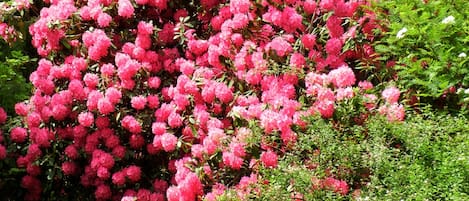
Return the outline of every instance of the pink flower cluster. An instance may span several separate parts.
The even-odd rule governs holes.
[[[6,23],[2,22],[0,22],[0,36],[4,41],[9,42],[14,41],[16,36],[15,35],[15,31],[14,27],[10,26]]]
[[[28,28],[32,36],[32,43],[35,48],[37,48],[38,54],[42,56],[47,56],[51,51],[55,51],[60,49],[61,47],[59,43],[62,38],[65,37],[65,32],[67,28],[62,26],[62,23],[72,16],[77,10],[72,0],[65,0],[61,1],[52,1],[50,6],[46,7],[41,10],[40,18],[32,25]]]
[[[330,177],[328,177],[322,181],[323,188],[329,189],[333,191],[342,195],[346,195],[349,191],[349,187],[347,183],[344,181],[340,180]]]
[[[405,117],[405,110],[403,105],[398,103],[399,97],[400,97],[400,93],[399,89],[393,86],[388,88],[387,88],[382,92],[382,96],[385,101],[385,105],[383,105],[378,109],[379,113],[386,116],[389,121],[403,121]]]
[[[93,189],[96,200],[134,199],[143,200],[199,200],[203,197],[213,201],[226,190],[232,187],[241,199],[253,191],[249,184],[257,183],[258,176],[255,167],[260,164],[267,168],[276,168],[283,151],[295,145],[298,133],[303,133],[308,123],[303,117],[320,114],[323,118],[333,118],[338,104],[370,92],[373,87],[371,83],[357,80],[353,66],[346,63],[361,54],[360,50],[347,50],[344,44],[373,22],[368,12],[355,12],[362,1],[252,1],[248,0],[216,1],[200,1],[205,12],[189,13],[201,9],[189,3],[174,4],[166,0],[98,0],[78,1],[50,1],[50,6],[43,9],[40,18],[30,28],[34,46],[44,58],[39,61],[37,70],[29,77],[35,88],[34,94],[27,103],[18,103],[15,107],[16,113],[24,118],[24,126],[11,130],[11,139],[28,150],[17,159],[18,166],[28,168],[23,187],[34,194],[28,200],[39,200],[41,168],[34,165],[52,145],[65,144],[63,157],[58,158],[64,175],[78,179],[83,187]],[[229,186],[221,185],[220,176],[234,170],[251,173]],[[330,178],[324,185],[341,194],[348,194],[348,185]],[[51,54],[67,47],[58,42],[71,39],[70,50],[62,52],[57,58],[49,60]],[[313,17],[325,32],[311,32],[308,27],[314,26],[307,20]],[[388,101],[397,104],[395,91],[385,91],[382,97]],[[373,111],[377,100],[370,97],[364,106]],[[361,21],[361,26],[353,27],[343,25],[345,21]],[[248,140],[256,135],[262,135],[260,142]],[[68,23],[78,19],[82,21],[75,27]],[[401,114],[395,114],[396,119],[401,120]],[[54,182],[62,182],[58,177]]]
[[[91,59],[97,61],[108,54],[108,48],[109,48],[111,44],[111,40],[107,37],[105,32],[99,29],[97,29],[92,32],[85,32],[82,39],[84,44],[88,49],[88,54],[90,58]]]
[[[22,33],[17,32],[19,26],[20,30],[24,25],[24,21],[18,18],[23,17],[23,14],[19,15],[18,14],[23,12],[31,7],[31,4],[29,0],[16,0],[12,1],[5,2],[0,5],[0,13],[2,13],[2,19],[0,19],[0,38],[2,39],[10,45],[17,40],[17,36]],[[22,37],[18,39],[23,39]]]
[[[5,146],[3,145],[2,144],[4,140],[2,131],[0,129],[0,160],[1,160],[5,159],[7,155],[7,151]],[[3,108],[1,106],[0,109],[0,126],[5,123],[7,118],[7,114]]]

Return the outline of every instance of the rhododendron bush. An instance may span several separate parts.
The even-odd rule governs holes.
[[[134,0],[90,0],[86,1],[48,0],[35,23],[29,27],[33,45],[41,57],[36,71],[29,78],[35,89],[30,99],[15,105],[16,112],[24,121],[9,130],[7,137],[12,146],[10,155],[15,159],[18,167],[26,170],[20,186],[27,190],[24,200],[49,199],[42,192],[52,192],[61,199],[92,198],[99,200],[214,200],[228,190],[236,190],[238,199],[245,199],[260,192],[249,185],[263,182],[258,172],[259,168],[276,168],[278,159],[296,146],[298,136],[304,133],[309,123],[308,117],[318,116],[338,124],[363,123],[369,114],[379,113],[385,115],[389,121],[403,121],[405,108],[399,102],[400,90],[390,85],[382,93],[355,68],[358,63],[373,63],[375,55],[370,43],[375,37],[373,30],[380,28],[366,1],[323,0],[290,1],[208,0],[199,1]],[[346,196],[351,192],[346,182],[332,176],[324,180],[325,188]],[[5,149],[0,146],[0,158],[6,158]],[[352,118],[344,120],[342,114],[349,114]]]

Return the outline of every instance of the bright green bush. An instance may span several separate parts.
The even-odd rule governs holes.
[[[4,60],[0,60],[0,106],[3,106],[9,114],[14,114],[14,106],[16,103],[29,98],[31,91],[32,86],[26,80],[23,74],[23,70],[27,70],[27,68],[34,68],[31,64],[32,59],[28,56],[19,51],[11,51],[9,56],[5,56]]]
[[[469,13],[466,0],[433,0],[429,1],[415,0],[395,0],[393,1],[380,1],[377,6],[379,18],[384,26],[388,28],[388,32],[383,33],[383,38],[375,42],[375,48],[381,60],[388,63],[388,68],[379,70],[379,72],[397,73],[395,77],[402,88],[408,89],[409,97],[416,95],[421,103],[429,103],[441,108],[445,106],[456,109],[463,105],[467,105],[469,95],[462,93],[456,94],[457,89],[461,92],[469,87],[469,48]],[[389,69],[395,63],[394,69]]]
[[[305,133],[299,134],[299,142],[296,149],[285,154],[279,161],[278,169],[260,169],[263,180],[254,187],[259,189],[257,194],[252,196],[254,200],[292,200],[292,195],[302,195],[302,200],[469,200],[469,153],[469,142],[467,118],[462,116],[447,116],[442,114],[434,115],[430,111],[423,114],[413,114],[403,123],[390,123],[380,116],[371,116],[363,126],[356,126],[347,131],[339,129],[330,122],[319,119],[311,119],[312,124]],[[349,192],[346,196],[325,187],[325,180],[329,177],[345,181],[349,188]]]
[[[469,142],[467,118],[461,116],[456,117],[441,115],[428,115],[413,115],[410,120],[402,124],[390,124],[378,119],[371,120],[367,129],[371,138],[369,142],[368,150],[370,157],[366,162],[372,171],[371,180],[365,189],[362,197],[369,197],[371,201],[377,199],[384,200],[469,200],[469,194]]]
[[[39,13],[35,11],[42,7],[44,3],[37,1],[29,1],[34,3],[31,10],[27,9],[20,1],[9,0],[0,2],[0,55],[0,105],[11,115],[15,115],[14,105],[18,102],[28,99],[32,91],[32,86],[28,80],[29,76],[36,68],[37,55],[36,51],[31,45],[31,37],[28,28],[35,20]],[[31,5],[26,7],[30,8]]]

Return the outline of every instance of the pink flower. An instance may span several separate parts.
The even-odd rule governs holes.
[[[215,98],[216,86],[213,82],[208,82],[208,83],[204,85],[201,92],[203,100],[207,103],[211,103],[213,102]]]
[[[317,5],[317,4],[315,0],[306,0],[303,4],[304,9],[307,14],[312,14],[316,11]]]
[[[165,134],[161,135],[161,144],[163,148],[166,152],[170,152],[174,150],[176,148],[177,142],[178,141],[177,137],[173,135],[168,133],[163,133]]]
[[[294,144],[297,140],[297,134],[294,132],[289,128],[285,128],[281,130],[281,132],[280,136],[284,144],[287,145]]]
[[[99,167],[97,171],[97,176],[102,179],[108,179],[110,177],[110,173],[108,169],[103,167]]]
[[[239,13],[234,15],[232,20],[231,23],[232,27],[234,30],[241,29],[245,28],[249,23],[249,19],[247,15]]]
[[[99,81],[99,77],[95,74],[91,73],[86,73],[83,79],[83,82],[84,80],[86,86],[92,89],[93,89],[98,85]]]
[[[277,167],[278,159],[278,158],[277,154],[269,150],[270,151],[263,151],[260,157],[260,159],[264,165],[264,166],[269,168],[273,168]]]
[[[336,100],[340,101],[345,99],[349,99],[353,97],[354,97],[354,93],[352,88],[350,87],[346,87],[348,88],[341,88],[337,89],[336,94]]]
[[[39,145],[34,143],[32,144],[28,147],[27,156],[26,162],[32,162],[32,160],[35,160],[39,158],[42,154],[42,152]]]
[[[182,118],[178,113],[174,112],[172,112],[168,117],[168,125],[172,128],[176,128],[182,126],[183,123]]]
[[[27,119],[27,124],[29,128],[36,127],[38,127],[39,126],[41,121],[42,121],[42,119],[39,113],[35,112],[31,112],[33,113],[28,114]]]
[[[102,98],[100,99],[99,100],[97,106],[100,113],[105,115],[109,114],[115,110],[114,106],[108,98]]]
[[[0,160],[1,160],[5,159],[7,155],[7,151],[5,147],[6,146],[4,146],[0,144]]]
[[[319,89],[317,97],[319,101],[334,101],[335,99],[335,97],[333,91],[329,88],[328,88],[323,87]]]
[[[126,177],[125,179],[126,174],[122,171],[117,171],[119,172],[115,172],[112,176],[112,183],[118,186],[121,186],[125,184]]]
[[[54,105],[52,109],[52,114],[53,118],[60,121],[65,119],[70,113],[72,109],[64,105],[60,104],[57,105]]]
[[[106,64],[102,65],[100,70],[101,74],[105,77],[112,77],[115,71],[115,69],[114,65],[110,64]]]
[[[371,82],[367,81],[360,81],[358,84],[359,87],[363,90],[368,90],[373,88],[373,84]]]
[[[37,175],[41,174],[41,168],[37,165],[30,163],[32,164],[28,164],[26,170],[27,173],[32,176],[39,176]]]
[[[129,142],[131,148],[136,149],[141,149],[145,144],[145,140],[143,136],[137,133],[133,133],[130,137]]]
[[[65,175],[75,175],[73,174],[77,173],[78,169],[77,165],[73,162],[69,161],[65,162],[64,162],[61,167],[64,174]]]
[[[132,97],[131,102],[132,107],[137,110],[141,110],[144,109],[147,102],[147,99],[143,96],[139,95],[141,96]]]
[[[149,35],[151,35],[153,32],[153,28],[154,30],[153,24],[150,22],[148,22],[140,21],[137,27],[138,34]]]
[[[268,50],[272,49],[273,50],[277,53],[278,56],[282,57],[288,54],[293,51],[293,49],[290,43],[286,41],[283,37],[275,37],[271,42],[266,45],[266,49]]]
[[[231,90],[228,87],[228,86],[222,83],[218,84],[217,84],[215,91],[215,94],[218,99],[224,103],[228,103],[233,99],[233,95]]]
[[[233,169],[238,170],[240,169],[243,164],[243,160],[242,158],[235,155],[231,152],[223,152],[223,157],[222,155],[223,163]]]
[[[86,105],[89,111],[93,111],[97,109],[98,109],[98,104],[99,100],[103,98],[103,96],[99,91],[95,90],[92,90],[88,95],[88,99],[86,103]]]
[[[330,34],[331,38],[339,38],[343,35],[344,31],[343,27],[342,26],[342,20],[336,16],[334,15],[333,15],[327,20],[326,25],[329,31],[329,36]]]
[[[134,165],[127,167],[125,170],[126,177],[131,181],[134,182],[138,182],[140,180],[141,176],[141,171],[140,167]]]
[[[26,116],[28,113],[30,109],[28,105],[23,102],[19,102],[21,103],[16,103],[15,106],[15,111],[18,115],[22,116]]]
[[[78,120],[80,124],[81,125],[85,127],[90,127],[94,122],[94,115],[90,112],[83,112],[78,115]]]
[[[112,104],[116,104],[119,103],[120,99],[122,98],[122,94],[121,91],[116,88],[112,87],[106,89],[105,96]]]
[[[244,148],[244,144],[242,143],[233,143],[233,142],[230,144],[230,148],[232,152],[233,152],[235,156],[242,157],[246,156],[246,153]]]
[[[313,49],[316,44],[316,36],[312,34],[306,34],[302,36],[301,41],[303,43],[304,47],[311,50],[312,49]]]
[[[99,117],[96,120],[96,124],[97,128],[101,129],[108,128],[110,124],[110,122],[109,118],[105,117],[101,117],[103,116]]]
[[[306,61],[303,55],[299,53],[294,53],[290,58],[290,66],[292,66],[300,69],[303,68],[306,62]]]
[[[152,133],[156,135],[161,135],[165,133],[166,131],[166,124],[162,122],[154,122],[152,125]]]
[[[101,13],[100,13],[97,20],[99,27],[104,28],[104,27],[108,27],[111,21],[112,21],[112,17],[108,14],[103,12]]]
[[[242,46],[242,45],[244,41],[244,39],[242,35],[238,33],[234,33],[233,35],[232,33],[231,40],[235,46],[239,47]]]
[[[144,5],[148,3],[149,0],[136,0],[136,3],[140,5]]]
[[[322,117],[327,118],[331,118],[333,115],[335,107],[334,105],[334,101],[326,100],[322,100],[324,101],[319,100],[314,103],[314,108],[318,111],[319,111]]]
[[[119,0],[118,3],[118,15],[123,17],[126,18],[130,18],[134,13],[134,8],[129,0]]]
[[[196,55],[201,55],[208,50],[209,43],[205,40],[189,40],[188,43],[188,47],[189,51],[190,51]],[[212,20],[214,19],[213,17]]]
[[[70,81],[69,86],[69,90],[72,94],[73,97],[78,99],[81,100],[85,98],[86,97],[86,93],[85,93],[83,84],[80,80],[74,79]],[[71,100],[69,101],[62,97],[59,98],[61,99],[65,99],[60,101],[61,104],[66,104],[70,102],[71,102]]]
[[[282,16],[282,29],[283,27],[285,31],[289,33],[295,32],[297,30],[302,30],[304,29],[304,25],[302,23],[303,17],[299,14],[298,14],[294,8],[290,7],[286,7],[283,9]]]
[[[92,153],[91,167],[93,170],[97,170],[99,167],[103,167],[109,169],[113,167],[115,163],[114,159],[111,154],[108,153],[98,149],[95,149]]]
[[[230,9],[230,12],[234,14],[239,13],[245,13],[249,12],[249,7],[251,6],[251,2],[248,0],[232,0],[229,5]]]
[[[154,179],[156,180],[153,183],[153,187],[156,193],[157,192],[166,192],[166,191],[168,188],[168,183],[166,181],[158,179]]]
[[[328,40],[325,47],[328,54],[335,55],[339,55],[342,49],[343,44],[341,40],[337,38],[332,38]]]
[[[98,186],[95,192],[95,198],[98,200],[106,200],[110,199],[112,195],[111,188],[107,185],[106,185],[103,184]]]
[[[71,159],[77,159],[79,155],[78,151],[74,145],[68,145],[65,149],[64,151],[65,155]]]
[[[341,17],[349,17],[353,16],[353,15],[360,4],[360,2],[356,1],[350,1],[346,2],[342,1],[338,1],[336,5],[336,10],[335,8],[334,14]]]
[[[118,145],[112,149],[112,154],[116,157],[120,159],[123,159],[125,155],[126,151],[126,148],[124,146]]]
[[[16,127],[12,129],[10,133],[11,140],[16,143],[21,143],[25,142],[26,139],[28,134],[26,129],[21,127]]]
[[[165,10],[167,8],[168,0],[150,0],[152,1],[148,1],[148,4],[157,8],[160,10]]]
[[[400,92],[399,89],[393,86],[386,88],[382,93],[383,98],[387,101],[386,102],[390,104],[397,103],[398,100],[400,96]]]
[[[335,87],[340,88],[349,87],[347,86],[352,86],[355,82],[356,81],[354,73],[352,69],[347,66],[342,66],[329,72],[328,76],[329,80],[333,83]]]
[[[161,81],[159,77],[151,77],[147,80],[149,81],[147,82],[149,87],[155,89],[159,88],[161,83]]]
[[[193,144],[195,145],[192,145],[191,149],[191,153],[193,157],[197,158],[202,159],[203,157],[204,150],[202,145],[198,144]]]
[[[199,178],[196,173],[190,172],[185,176],[185,177],[183,181],[179,184],[182,190],[183,188],[184,190],[184,191],[187,197],[194,197],[194,199],[196,195],[202,195],[203,193],[203,186]],[[187,195],[188,194],[192,194],[192,196]]]
[[[155,95],[148,95],[147,98],[149,108],[154,109],[158,107],[159,105],[159,97]]]
[[[139,122],[132,116],[130,115],[126,115],[121,121],[121,123],[122,127],[126,129],[132,133],[140,133],[141,131],[141,126]]]
[[[112,136],[107,137],[105,141],[105,146],[111,149],[112,149],[119,145],[120,143],[119,137],[115,135],[110,135]]]
[[[96,29],[92,32],[88,32],[90,31],[85,32],[82,37],[84,44],[88,49],[88,54],[90,58],[91,59],[97,61],[108,54],[108,49],[111,45],[111,40],[109,39],[104,31],[100,29]]]
[[[403,106],[403,105],[395,103],[394,103],[390,105],[386,112],[388,113],[386,115],[388,120],[389,121],[393,122],[398,121],[403,121],[405,117],[405,110]]]
[[[4,124],[5,123],[7,118],[7,114],[3,108],[1,106],[0,108],[0,124]]]
[[[163,25],[163,29],[159,32],[159,38],[161,41],[162,42],[167,44],[173,42],[174,34],[174,30],[175,26],[174,25],[170,23],[167,23]]]
[[[26,9],[30,8],[30,4],[29,0],[15,0],[14,6],[15,5],[17,6],[15,7],[19,10],[23,10],[25,7]]]
[[[348,184],[344,181],[335,179],[336,178],[328,177],[323,182],[324,187],[342,195],[346,195],[348,193],[349,189],[349,188]]]
[[[172,186],[168,188],[166,192],[166,196],[168,200],[169,201],[180,201],[181,196],[181,192],[180,192],[179,188],[175,187],[176,186]]]

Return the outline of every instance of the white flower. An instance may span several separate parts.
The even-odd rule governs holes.
[[[447,17],[442,20],[442,23],[445,24],[451,24],[455,23],[455,18],[454,17],[450,15],[450,16]]]
[[[459,54],[458,57],[461,58],[468,56],[463,52]]]
[[[404,35],[408,30],[408,29],[404,27],[405,28],[403,28],[399,31],[398,32],[396,36],[399,40],[400,39],[404,37],[406,35]]]
[[[465,89],[464,93],[467,94],[469,94],[469,88],[467,89]]]

